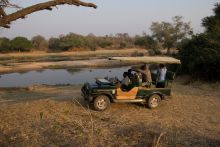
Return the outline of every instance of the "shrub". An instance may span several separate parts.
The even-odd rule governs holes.
[[[119,46],[120,49],[123,49],[127,47],[127,44],[125,42],[121,42]]]
[[[179,53],[182,64],[182,69],[184,73],[187,73],[191,75],[195,78],[198,78],[206,80],[220,80],[220,42],[209,38],[208,36],[204,34],[200,34],[200,35],[195,36],[189,41],[182,46]]]
[[[159,45],[157,41],[156,41],[150,36],[145,35],[145,36],[140,37],[136,37],[135,40],[135,45],[146,48],[147,49],[155,49],[159,48]]]
[[[48,42],[47,41],[43,36],[39,35],[38,36],[34,36],[31,40],[31,41],[33,45],[36,49],[43,50],[47,48],[48,48]]]
[[[54,51],[60,51],[59,44],[59,39],[57,38],[50,38],[48,44],[48,46],[49,50]]]
[[[131,53],[131,57],[139,57],[144,56],[144,53],[136,51],[135,51]]]
[[[149,49],[148,52],[150,56],[162,55],[161,54],[163,53],[158,49]]]
[[[11,41],[11,49],[14,51],[20,51],[18,52],[23,51],[30,51],[30,49],[34,46],[32,44],[27,38],[23,37],[17,37],[12,40]]]
[[[97,41],[98,46],[102,48],[105,48],[111,46],[113,43],[111,40],[106,37],[107,38],[99,38]]]
[[[10,52],[11,51],[11,47],[10,40],[7,38],[0,38],[0,52]]]

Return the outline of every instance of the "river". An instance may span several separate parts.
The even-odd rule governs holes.
[[[94,82],[95,78],[112,77],[117,77],[120,79],[122,79],[123,72],[127,71],[129,67],[121,67],[119,68],[109,68],[89,69],[88,68],[82,69],[52,69],[36,70],[27,72],[19,73],[14,73],[4,74],[0,75],[0,87],[26,87],[34,85],[44,84],[49,85],[60,85],[64,84],[64,85],[68,84],[75,85],[82,84],[86,82]]]

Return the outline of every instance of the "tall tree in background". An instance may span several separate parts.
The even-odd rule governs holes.
[[[31,6],[25,8],[21,8],[21,7],[15,4],[10,3],[10,0],[0,0],[0,27],[2,27],[9,28],[11,22],[16,20],[20,18],[24,18],[29,14],[39,11],[46,10],[52,10],[52,8],[58,5],[65,5],[63,4],[71,5],[80,6],[97,8],[96,4],[83,2],[79,0],[53,0],[41,3],[38,3]],[[8,8],[16,8],[16,10],[14,13],[8,14],[4,10]]]
[[[150,28],[152,32],[152,36],[158,41],[162,44],[163,48],[167,49],[168,54],[170,53],[170,49],[174,47],[176,47],[177,43],[186,38],[191,36],[192,34],[192,29],[190,25],[190,22],[183,22],[183,17],[179,16],[176,16],[172,18],[173,22],[172,23],[166,22],[153,22]]]
[[[202,25],[204,26],[206,30],[205,33],[211,37],[213,39],[218,39],[219,41],[220,37],[220,5],[218,2],[215,6],[215,8],[213,10],[215,15],[214,16],[210,16],[203,19]]]
[[[32,43],[35,48],[39,50],[46,50],[48,47],[48,43],[46,39],[42,36],[40,35],[36,35],[38,36],[34,36],[31,40]]]
[[[205,32],[197,35],[193,35],[192,39],[187,42],[184,43],[180,49],[180,57],[182,64],[183,72],[184,72],[191,75],[195,78],[198,78],[208,80],[220,80],[220,4],[216,4],[214,10],[214,14],[215,15],[204,18],[202,23],[205,28]]]

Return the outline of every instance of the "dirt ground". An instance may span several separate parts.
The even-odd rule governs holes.
[[[173,88],[173,95],[172,99],[163,101],[161,105],[157,109],[151,110],[140,104],[111,104],[110,108],[104,112],[97,112],[89,108],[80,95],[80,86],[34,86],[24,89],[0,89],[0,146],[188,146],[195,146],[199,147],[204,146],[220,146],[220,84],[207,84],[198,82],[191,84],[184,84],[184,80],[178,78],[175,82]]]

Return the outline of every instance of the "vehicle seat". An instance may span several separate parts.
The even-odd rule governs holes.
[[[151,73],[152,83],[154,85],[156,85],[157,78],[157,74],[153,73]]]
[[[172,84],[175,77],[175,73],[171,71],[167,71],[165,79],[165,86],[167,87],[171,87],[171,83]]]

